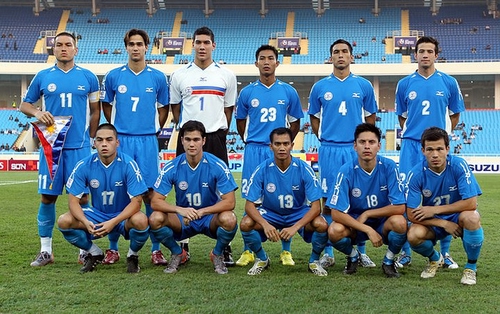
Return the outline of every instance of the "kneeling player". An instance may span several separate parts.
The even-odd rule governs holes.
[[[257,257],[252,268],[248,271],[248,275],[258,275],[265,269],[269,267],[269,258],[262,246],[262,242],[268,239],[274,242],[281,240],[289,241],[296,233],[300,234],[306,242],[312,243],[312,251],[309,262],[309,271],[319,276],[327,276],[327,272],[319,262],[319,255],[326,245],[327,241],[326,231],[328,226],[325,219],[320,214],[320,206],[321,192],[319,182],[310,166],[298,158],[293,157],[290,153],[293,147],[292,136],[290,129],[282,127],[273,130],[270,135],[270,147],[275,155],[259,165],[250,178],[247,193],[243,196],[246,200],[245,209],[247,215],[243,217],[240,227],[245,244],[255,253]],[[257,203],[262,205],[257,207]]]
[[[405,207],[404,185],[399,181],[400,179],[395,162],[387,158],[377,155],[380,148],[381,131],[372,124],[364,123],[356,127],[354,135],[355,140],[354,145],[358,158],[345,164],[340,168],[332,194],[327,205],[333,209],[331,213],[333,222],[329,225],[328,234],[329,238],[335,248],[347,255],[347,263],[344,270],[344,274],[352,274],[356,272],[360,254],[352,244],[369,239],[375,247],[379,247],[383,244],[388,244],[388,248],[384,257],[382,265],[382,270],[387,277],[400,277],[394,264],[394,258],[406,241],[407,222],[403,215]]]
[[[425,160],[413,168],[408,177],[407,212],[409,220],[413,223],[408,232],[408,240],[413,250],[425,257],[429,257],[429,264],[421,274],[421,278],[430,278],[435,276],[437,269],[443,265],[443,255],[434,249],[435,242],[451,234],[455,237],[462,237],[463,245],[468,258],[460,283],[467,285],[476,285],[476,263],[485,237],[480,222],[480,214],[476,211],[477,205],[477,196],[482,194],[479,186],[466,161],[459,157],[449,155],[449,138],[446,131],[436,127],[431,127],[422,133],[421,144]]]
[[[87,252],[81,272],[89,272],[95,270],[96,265],[102,262],[104,255],[102,251],[91,239],[103,237],[112,232],[122,234],[126,239],[130,239],[130,247],[127,256],[127,272],[136,273],[140,271],[138,263],[138,251],[142,248],[148,237],[149,233],[148,220],[145,214],[140,211],[142,196],[147,190],[138,166],[134,160],[127,155],[116,152],[119,144],[116,130],[113,125],[105,123],[99,126],[96,133],[95,144],[98,152],[86,158],[77,163],[67,183],[66,187],[69,193],[69,211],[58,218],[58,226],[64,237],[70,243]],[[87,189],[90,189],[92,207],[83,209],[78,202]]]
[[[235,206],[235,190],[238,188],[226,164],[220,159],[213,155],[202,150],[206,137],[205,127],[201,122],[192,120],[186,122],[182,127],[179,134],[185,152],[166,164],[163,168],[154,186],[155,192],[152,199],[152,206],[154,210],[149,219],[152,232],[158,240],[172,252],[170,262],[163,272],[168,273],[177,273],[179,265],[188,262],[187,253],[176,241],[186,239],[198,234],[204,234],[211,238],[216,239],[216,245],[210,253],[210,258],[214,266],[215,273],[227,275],[228,271],[224,263],[223,251],[233,239],[237,230],[237,220],[233,211]],[[173,189],[175,189],[175,204],[170,204],[165,201],[165,196]]]

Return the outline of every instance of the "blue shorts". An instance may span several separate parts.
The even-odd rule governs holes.
[[[435,235],[434,239],[432,239],[433,244],[435,245],[437,242],[437,241],[442,239],[450,235],[448,232],[446,232],[444,228],[432,226],[431,228]],[[447,218],[446,220],[449,221],[453,222],[457,224],[458,224],[459,220],[459,217],[460,213],[456,213]]]
[[[148,188],[152,188],[159,174],[159,154],[158,141],[156,135],[131,136],[129,135],[119,134],[119,138],[120,144],[119,149],[124,153],[128,155],[134,159],[138,165],[144,180]]]
[[[98,210],[94,208],[84,208],[83,211],[87,219],[95,224],[101,223],[112,219],[119,215],[122,212],[110,213],[105,213]],[[117,224],[110,233],[118,233],[122,235],[125,239],[129,240],[129,233],[125,228],[125,224],[126,220],[124,220]]]
[[[189,238],[198,234],[203,234],[213,239],[217,239],[217,235],[211,232],[210,227],[211,222],[215,215],[213,214],[206,215],[199,219],[192,221],[186,226],[183,222],[183,216],[178,214],[177,215],[181,223],[181,232],[179,233],[174,232],[174,238],[176,241],[180,241],[184,239]]]
[[[322,197],[327,199],[329,196],[329,188],[336,180],[337,174],[341,166],[348,161],[355,160],[357,157],[353,147],[353,143],[337,144],[325,143],[323,141],[319,148],[318,159],[319,170],[321,179]]]
[[[77,162],[83,159],[91,154],[90,147],[83,147],[85,148],[69,149],[63,149],[59,161],[58,167],[53,179],[51,179],[47,162],[43,150],[40,150],[39,160],[38,193],[40,194],[55,195],[61,195],[67,180],[71,174]]]
[[[265,209],[260,206],[258,209],[262,217],[273,226],[277,229],[280,230],[284,228],[290,227],[305,216],[305,214],[311,209],[308,207],[306,207],[301,210],[298,210],[288,215],[278,214],[274,212]],[[311,243],[312,236],[313,232],[307,232],[303,226],[298,232],[306,243]],[[263,230],[258,230],[262,242],[267,241],[267,237]]]
[[[382,236],[384,244],[388,244],[388,240],[386,236],[384,236],[383,232],[383,228],[386,221],[387,221],[387,217],[383,217],[385,218],[373,218],[367,219],[364,223],[364,224],[369,226],[375,230],[378,234]],[[366,233],[360,231],[356,231],[355,240],[356,244],[369,240],[369,238]],[[358,215],[350,215],[355,219],[356,219],[360,216]]]
[[[273,153],[269,145],[266,145],[249,143],[245,147],[244,154],[244,158],[242,174],[241,192],[243,196],[247,192],[249,180],[252,174],[256,169],[258,165],[267,159],[273,157]]]
[[[403,180],[407,180],[406,176],[411,169],[416,165],[420,163],[425,158],[421,150],[422,146],[420,141],[417,141],[409,139],[403,139],[401,145],[400,155],[399,160],[399,170],[402,177],[403,175]]]

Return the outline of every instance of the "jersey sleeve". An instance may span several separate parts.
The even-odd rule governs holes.
[[[364,100],[363,102],[364,116],[369,116],[377,112],[378,108],[376,100],[375,93],[374,89],[370,81],[363,79],[363,88]]]
[[[113,72],[109,71],[104,77],[101,85],[100,98],[101,102],[106,102],[112,104],[114,100],[115,96],[115,92],[113,88]]]
[[[127,192],[131,198],[146,193],[148,189],[144,181],[140,170],[138,165],[134,160],[130,159],[131,160],[127,160],[127,169],[126,173],[127,187]]]
[[[169,162],[161,169],[158,177],[153,187],[155,191],[159,193],[159,194],[166,195],[171,191],[175,182],[172,178],[175,178],[176,167],[174,163],[175,162]]]
[[[309,165],[303,162],[302,161],[303,169],[303,178],[305,182],[305,185],[306,197],[309,202],[313,202],[322,198],[322,192],[320,187],[320,183],[316,175],[312,169]]]
[[[226,108],[235,106],[237,95],[237,81],[236,76],[232,72],[226,69],[226,71],[228,71],[228,75],[227,86],[226,91],[224,97],[224,107]]]
[[[450,97],[448,106],[449,110],[451,113],[449,114],[454,114],[459,113],[465,111],[465,106],[462,93],[461,92],[459,85],[456,79],[450,76],[447,76],[447,82],[449,86],[450,93]]]
[[[422,172],[415,173],[415,170],[411,170],[408,174],[407,182],[406,197],[407,198],[406,202],[408,208],[418,208],[422,201],[422,195],[421,184]]]
[[[83,194],[88,192],[87,185],[87,170],[89,167],[85,165],[84,160],[80,160],[75,166],[73,170],[66,183],[66,189],[68,193],[77,197],[80,198]]]
[[[224,163],[222,160],[221,161],[217,161],[215,164],[215,170],[217,174],[217,188],[219,192],[223,195],[224,195],[231,192],[236,190],[238,187],[229,169]]]
[[[453,165],[453,170],[458,186],[459,193],[462,200],[481,195],[482,193],[476,180],[469,167],[469,166],[465,160],[459,157],[455,157],[455,161]]]
[[[319,83],[323,81],[321,80],[320,80],[312,86],[309,97],[308,110],[308,114],[311,115],[317,116],[320,112],[321,108],[321,103],[319,99],[318,100],[319,88],[320,90]]]
[[[400,205],[406,203],[405,194],[405,187],[398,170],[395,162],[389,162],[386,168],[386,174],[388,183],[388,187],[389,193],[388,192],[389,201],[394,205]]]
[[[157,98],[157,104],[160,108],[165,106],[169,104],[169,87],[168,80],[167,76],[163,73],[159,71],[157,73],[157,91],[158,89]]]
[[[23,100],[25,102],[32,104],[36,103],[40,98],[40,88],[42,72],[39,72],[32,80],[28,88],[25,96]]]
[[[242,119],[246,119],[248,115],[248,99],[249,89],[250,85],[242,89],[238,97],[236,104],[235,118],[240,120]]]
[[[289,122],[293,122],[297,120],[299,120],[304,117],[302,107],[298,93],[295,88],[291,87],[290,86],[287,90],[288,96],[289,101],[290,101],[289,105],[287,109],[287,118]]]
[[[400,116],[406,117],[407,113],[407,108],[405,100],[406,79],[403,79],[398,82],[396,89],[395,96],[395,110],[397,115]]]
[[[350,206],[349,197],[349,189],[350,181],[348,172],[346,167],[342,166],[337,176],[333,189],[331,189],[330,198],[329,196],[327,206],[333,209],[341,211],[347,213]]]
[[[252,174],[249,180],[247,192],[243,196],[245,199],[251,202],[256,202],[262,199],[263,195],[263,177],[264,173],[263,164],[261,164]]]
[[[179,85],[180,83],[178,77],[180,76],[179,72],[173,72],[170,77],[169,88],[170,104],[180,104],[182,99],[181,93]]]

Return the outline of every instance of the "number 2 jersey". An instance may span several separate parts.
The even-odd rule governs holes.
[[[130,202],[130,198],[146,193],[148,190],[137,164],[132,158],[127,155],[122,153],[118,153],[114,161],[107,166],[102,163],[97,153],[96,153],[77,163],[66,184],[66,188],[69,193],[75,196],[79,197],[90,190],[92,207],[104,213],[110,213],[121,212]]]
[[[40,98],[42,102],[41,110],[50,112],[54,116],[72,116],[73,118],[65,139],[64,148],[81,148],[90,146],[89,126],[90,120],[90,109],[89,102],[98,102],[99,81],[95,74],[88,70],[75,65],[70,71],[63,71],[55,65],[47,69],[40,71],[32,80],[23,101],[32,104],[36,103]]]
[[[173,188],[175,191],[176,205],[182,207],[190,207],[198,209],[214,205],[221,200],[221,196],[237,189],[238,187],[228,167],[222,160],[207,152],[203,152],[201,160],[195,168],[192,168],[187,161],[185,153],[180,155],[171,161],[164,165],[154,185],[154,190],[163,195],[167,195]]]
[[[482,192],[466,161],[460,157],[448,155],[446,163],[446,168],[441,173],[437,173],[428,168],[428,165],[426,160],[414,167],[408,175],[407,208],[416,208],[420,206],[435,206],[452,204],[458,201],[481,195]],[[435,217],[447,220],[451,216],[455,215],[455,213],[449,214],[437,215]]]

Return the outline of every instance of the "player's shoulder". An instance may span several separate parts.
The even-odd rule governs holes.
[[[377,160],[378,164],[382,165],[386,168],[397,168],[397,165],[395,161],[390,158],[384,156],[378,155],[377,156]]]

